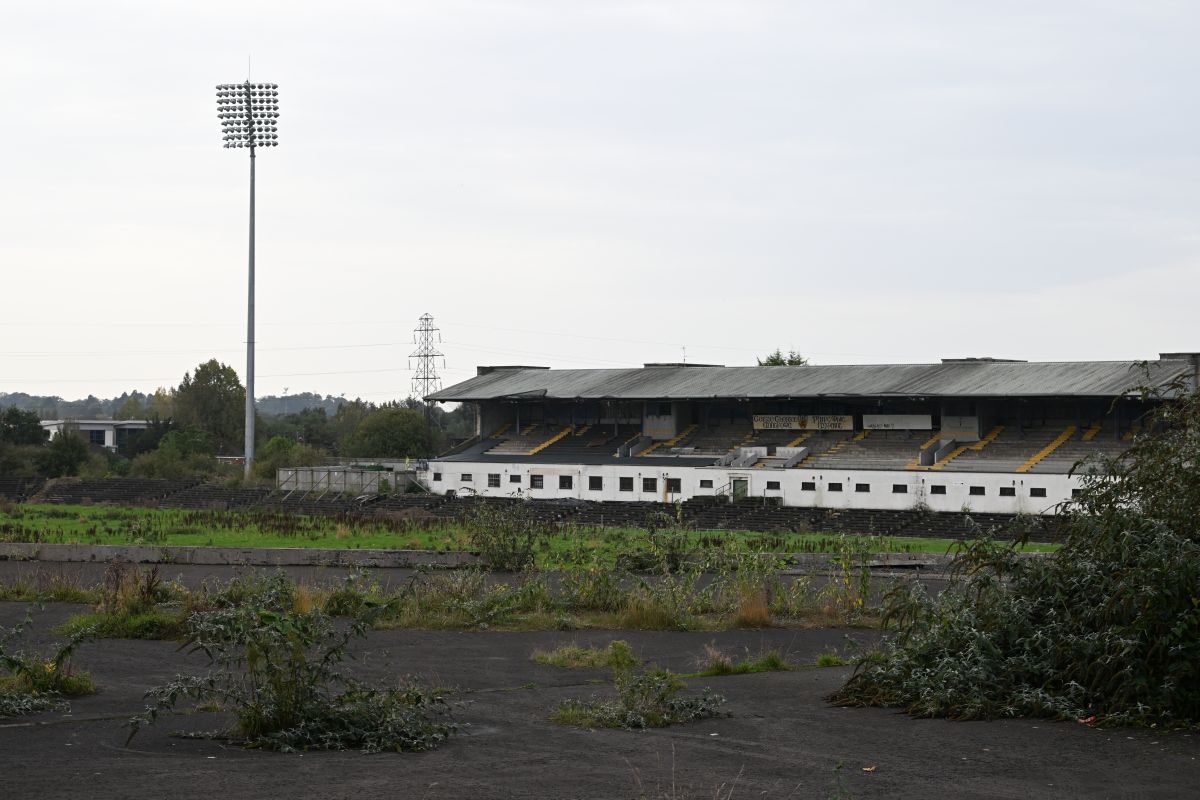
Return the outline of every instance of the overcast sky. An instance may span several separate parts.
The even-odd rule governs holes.
[[[185,371],[213,356],[244,372],[248,153],[222,149],[213,86],[248,77],[280,84],[280,144],[258,158],[258,395],[311,391],[382,401],[409,395],[412,330],[424,311],[442,328],[446,385],[467,378],[479,363],[609,368],[681,360],[744,365],[777,346],[796,349],[818,363],[908,362],[983,355],[1041,360],[1139,358],[1200,347],[1195,310],[1200,291],[1199,4],[1186,2],[832,2],[562,2],[150,2],[6,2],[0,31],[0,392],[103,396],[178,384]]]

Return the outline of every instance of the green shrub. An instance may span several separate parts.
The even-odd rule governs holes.
[[[1167,725],[1200,726],[1200,469],[1200,398],[1174,386],[1183,398],[1163,404],[1148,427],[1156,433],[1136,439],[1125,461],[1109,460],[1083,477],[1080,495],[1059,518],[1067,537],[1063,547],[1050,555],[1022,558],[1012,546],[986,537],[964,544],[957,558],[955,581],[935,599],[918,584],[889,596],[884,620],[897,628],[881,651],[862,660],[854,676],[833,698],[836,702],[900,706],[917,715],[977,718],[1023,715]]]
[[[534,564],[537,552],[545,546],[555,531],[553,527],[536,519],[523,503],[496,503],[476,501],[460,519],[471,547],[478,551],[486,563],[494,570],[519,571],[529,568]]]
[[[552,715],[553,722],[590,728],[622,728],[635,729],[666,726],[719,716],[725,699],[705,689],[699,696],[679,697],[679,692],[686,687],[679,678],[664,670],[652,669],[638,674],[624,669],[615,673],[616,699],[594,698],[588,701],[569,700],[562,702]]]
[[[409,686],[381,689],[370,688],[341,673],[339,666],[351,639],[364,636],[373,614],[364,615],[340,630],[322,612],[281,612],[266,607],[242,606],[193,614],[189,621],[192,652],[203,652],[210,658],[210,669],[202,675],[180,677],[146,694],[154,703],[131,721],[130,739],[144,726],[183,699],[216,704],[234,714],[235,728],[217,735],[247,746],[289,751],[312,749],[357,749],[369,752],[385,750],[407,751],[433,749],[455,731],[455,725],[447,719],[448,707],[442,695]]]
[[[623,584],[625,577],[624,570],[615,569],[601,559],[593,552],[573,552],[553,565],[558,575],[558,588],[563,605],[577,611],[615,612],[619,610],[625,602],[626,594]]]

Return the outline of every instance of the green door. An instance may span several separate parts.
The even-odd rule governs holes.
[[[748,478],[732,478],[732,492],[733,500],[736,501],[746,498],[748,494]]]

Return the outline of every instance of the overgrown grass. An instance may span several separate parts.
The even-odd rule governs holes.
[[[90,604],[99,602],[100,594],[98,589],[85,587],[76,579],[57,573],[39,571],[32,575],[23,575],[10,582],[0,582],[0,601],[32,602],[37,603],[56,602]]]
[[[683,677],[711,677],[781,671],[787,671],[793,668],[776,649],[768,650],[757,657],[736,661],[730,656],[717,648],[712,644],[705,646],[705,654],[699,663],[699,671]]]
[[[372,618],[377,627],[445,629],[577,629],[696,630],[782,626],[862,625],[873,618],[871,576],[867,561],[869,544],[857,537],[839,536],[830,579],[818,589],[810,578],[785,575],[786,560],[775,554],[736,547],[710,550],[693,546],[686,530],[659,524],[642,533],[644,551],[636,568],[608,565],[594,552],[579,547],[556,557],[554,571],[543,571],[525,561],[527,569],[511,573],[493,573],[478,568],[451,570],[420,569],[398,586],[384,586],[370,570],[355,570],[338,583],[294,583],[283,573],[249,572],[222,583],[207,581],[196,590],[162,578],[159,567],[143,567],[115,561],[106,571],[93,611],[71,620],[62,629],[69,632],[92,626],[103,636],[130,638],[177,638],[188,614],[251,605],[268,607],[279,612],[321,613],[352,618],[378,606],[384,608]],[[523,535],[524,527],[506,524],[505,530]]]
[[[57,632],[70,635],[83,630],[92,629],[98,638],[139,639],[159,640],[180,638],[185,630],[186,616],[181,610],[154,609],[142,612],[88,612],[72,616],[57,628]]]
[[[850,661],[836,653],[830,652],[818,654],[815,665],[822,668],[842,666],[850,665]]]
[[[564,645],[552,651],[536,650],[530,658],[537,663],[566,668],[609,668],[615,670],[629,669],[640,663],[633,655],[628,643],[623,640],[616,640],[601,648],[588,648],[572,644]]]
[[[257,548],[419,549],[441,551],[466,551],[477,549],[471,540],[472,524],[434,519],[326,517],[268,511],[212,511],[31,504],[12,504],[0,510],[0,541],[45,543]],[[636,564],[649,549],[642,529],[623,527],[579,528],[567,526],[550,529],[546,538],[533,546],[534,561],[543,568],[552,565],[559,556],[580,549],[594,552],[609,567],[622,557]],[[735,549],[789,553],[835,553],[839,547],[837,534],[776,532],[688,531],[681,533],[686,549]],[[907,553],[946,553],[954,540],[915,537],[867,537],[876,552]],[[1028,544],[1025,551],[1054,551],[1056,544]]]

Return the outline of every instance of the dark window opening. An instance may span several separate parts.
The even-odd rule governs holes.
[[[655,492],[657,489],[657,478],[642,478],[642,492]]]
[[[513,474],[509,476],[509,482],[512,483],[517,483],[517,484],[521,483],[522,477],[518,474]]]
[[[603,489],[603,478],[600,476],[589,476],[589,490],[594,491],[599,491]]]
[[[501,484],[500,478],[500,474],[488,474],[488,487],[493,488],[498,488]]]
[[[442,480],[442,473],[436,471],[433,475],[433,481],[437,482],[441,482]]]
[[[1015,487],[999,487],[999,495],[1003,497],[1015,497],[1016,491]]]
[[[1032,487],[1029,491],[1030,497],[1034,497],[1045,498],[1047,495],[1045,487]]]
[[[472,482],[472,474],[461,474],[461,482]]]
[[[713,488],[713,481],[706,479],[702,479],[699,484],[700,488],[709,488],[709,489]]]
[[[544,485],[544,475],[530,475],[530,489],[542,489]]]
[[[801,485],[801,491],[815,491],[816,487],[815,482],[811,481],[803,481]]]
[[[632,477],[619,477],[619,491],[626,492],[632,492],[634,489],[634,481]]]
[[[830,492],[841,492],[843,489],[842,483],[838,482],[832,482],[828,484],[827,489]]]
[[[559,475],[559,489],[564,489],[568,490],[573,488],[573,476],[567,475]]]
[[[666,478],[666,487],[668,492],[671,493],[677,494],[681,493],[681,479],[677,478]]]
[[[979,486],[970,486],[969,489],[969,494],[972,496],[984,496],[986,493],[985,487]]]
[[[766,485],[767,490],[780,490],[780,481],[768,481]]]
[[[935,495],[945,495],[947,487],[944,485],[930,485],[930,494]]]
[[[855,492],[860,493],[870,493],[870,485],[863,483],[856,483],[855,486]]]
[[[892,493],[897,494],[907,494],[908,490],[908,486],[905,484],[893,484],[892,489]]]

